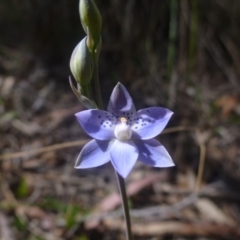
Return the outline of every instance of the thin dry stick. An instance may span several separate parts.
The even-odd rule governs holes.
[[[0,160],[4,160],[22,157],[27,157],[51,151],[54,151],[62,149],[67,148],[84,145],[89,140],[77,140],[79,141],[74,141],[58,144],[51,145],[46,147],[35,149],[28,151],[12,153],[8,153],[6,154],[0,155]],[[199,134],[200,134],[199,129],[198,129],[194,127],[182,126],[179,126],[170,128],[164,130],[161,134],[165,134],[183,131],[195,131],[199,144],[200,150],[199,165],[197,178],[195,191],[196,195],[200,188],[201,183],[204,169],[205,158],[206,154],[206,146],[200,141]]]
[[[0,160],[6,159],[10,159],[23,157],[27,157],[51,151],[55,151],[61,149],[67,148],[84,145],[89,140],[80,140],[76,141],[72,141],[64,143],[56,144],[41,148],[35,149],[34,149],[27,151],[12,153],[8,153],[0,155]],[[177,126],[179,127],[175,127],[169,128],[164,130],[161,134],[165,134],[170,133],[182,131],[193,131],[197,129],[193,127],[181,126]]]
[[[203,175],[205,162],[206,152],[206,147],[203,141],[201,140],[200,135],[200,131],[198,128],[192,127],[183,126],[179,126],[177,127],[169,128],[164,130],[162,133],[163,134],[171,133],[175,132],[184,131],[195,131],[196,136],[199,144],[200,149],[200,153],[198,171],[197,178],[195,188],[195,194],[198,194],[200,189]]]
[[[77,140],[79,141],[74,141],[58,144],[51,145],[46,147],[35,149],[34,149],[27,151],[13,153],[9,153],[1,155],[0,156],[0,160],[7,159],[18,158],[23,157],[27,157],[42,153],[49,152],[49,151],[53,151],[66,148],[77,146],[80,146],[86,144],[88,140]]]
[[[162,130],[164,131],[160,134],[162,135],[163,134],[173,133],[175,132],[186,131],[197,131],[197,128],[193,127],[183,126],[176,126],[178,127],[173,127]]]
[[[202,178],[204,170],[205,161],[206,151],[206,147],[204,143],[201,139],[200,137],[200,133],[198,129],[196,132],[196,135],[199,143],[200,149],[200,155],[198,171],[196,183],[195,190],[195,194],[198,194],[201,186]]]

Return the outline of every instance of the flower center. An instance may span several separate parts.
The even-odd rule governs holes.
[[[127,120],[125,117],[121,117],[118,122],[115,128],[114,133],[116,138],[120,140],[127,140],[131,138],[132,132],[131,127],[128,125]]]

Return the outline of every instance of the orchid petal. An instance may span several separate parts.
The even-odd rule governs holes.
[[[173,113],[169,110],[164,108],[158,107],[151,107],[137,111],[132,118],[133,124],[132,122],[132,127],[131,127],[133,131],[132,135],[132,139],[149,139],[153,138],[159,134],[164,129]]]
[[[128,174],[129,174],[137,160],[138,156],[139,155],[138,150],[133,142],[129,140],[130,141],[123,141],[115,140],[110,150],[110,153],[111,161],[114,167],[119,174],[124,178],[126,178]]]
[[[118,83],[115,87],[111,95],[107,110],[112,113],[112,114],[118,118],[122,116],[127,113],[132,114],[136,112],[136,110],[133,102],[131,97],[125,87],[120,83]]]
[[[94,138],[98,140],[109,140],[114,138],[114,131],[115,125],[117,121],[115,117],[112,114],[105,111],[94,109],[90,109],[92,110],[87,110],[79,112],[76,115],[77,119],[84,130],[87,134]]]
[[[148,140],[134,140],[134,142],[138,149],[139,153],[139,160],[148,165],[155,167],[170,167],[175,165],[172,160],[172,159],[165,148],[164,147],[160,142],[155,139],[152,139]]]
[[[102,141],[92,140],[86,144],[82,149],[76,161],[75,168],[80,169],[82,169],[96,167],[100,166],[110,161],[110,155],[109,150],[108,150],[111,144],[110,145],[110,141]]]

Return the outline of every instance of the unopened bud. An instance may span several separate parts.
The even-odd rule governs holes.
[[[85,32],[86,32],[87,35],[91,37],[94,43],[92,48],[95,49],[97,46],[100,39],[102,25],[102,21],[100,13],[94,1],[95,0],[80,0],[79,5],[79,9],[81,22]]]
[[[76,80],[81,86],[89,84],[91,80],[93,71],[93,62],[91,54],[88,49],[87,44],[86,46],[87,37],[85,37],[75,48],[72,54],[70,61],[70,68],[73,75]]]

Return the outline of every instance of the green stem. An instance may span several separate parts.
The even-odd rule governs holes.
[[[131,223],[129,211],[128,201],[126,192],[125,183],[124,179],[116,172],[117,181],[118,181],[119,190],[121,195],[122,201],[122,205],[125,218],[126,228],[126,240],[133,240],[131,229]]]
[[[103,109],[103,104],[101,95],[101,91],[99,82],[98,69],[98,60],[96,55],[94,55],[93,60],[94,64],[93,77],[94,89],[95,87],[96,100],[98,104],[98,107],[101,109]]]
[[[121,195],[122,201],[123,210],[125,218],[126,228],[126,240],[133,240],[131,230],[131,224],[129,210],[127,196],[126,192],[125,183],[124,179],[116,172],[117,181],[118,181],[119,190]],[[95,91],[97,104],[100,109],[103,109],[103,105],[102,100],[100,87],[99,83],[98,70],[98,59],[97,55],[94,54],[93,56],[94,66],[93,76],[93,80]]]

